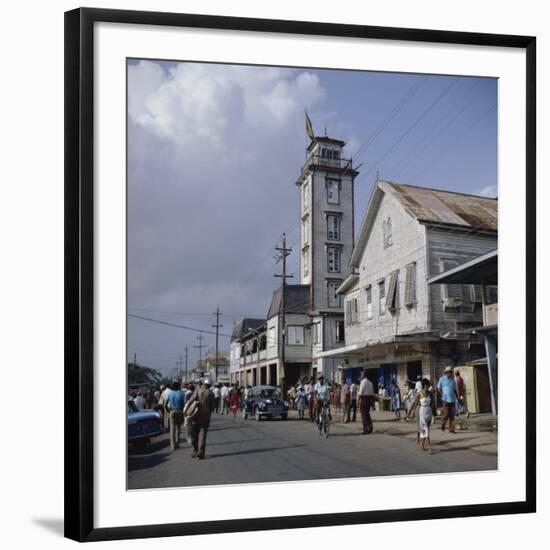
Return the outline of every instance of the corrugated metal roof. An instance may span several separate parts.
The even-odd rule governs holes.
[[[481,230],[498,231],[498,199],[479,196],[388,182],[379,182],[389,186],[394,194],[412,216],[419,220],[424,222],[448,224],[469,227]]]
[[[267,322],[265,319],[251,318],[244,318],[234,325],[232,333],[231,340],[232,342],[246,335],[250,330],[254,330],[260,327]]]
[[[285,309],[286,313],[307,313],[310,308],[310,285],[287,285],[285,295]],[[280,312],[281,305],[282,289],[280,288],[274,291],[272,300],[267,317],[269,319]]]

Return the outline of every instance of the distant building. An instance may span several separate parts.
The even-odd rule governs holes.
[[[388,386],[393,378],[402,386],[419,375],[436,380],[446,365],[454,365],[482,357],[484,353],[482,338],[466,330],[482,324],[482,301],[480,287],[476,285],[428,285],[427,279],[497,247],[498,200],[494,199],[381,181],[376,181],[350,261],[351,272],[337,290],[345,305],[345,346],[320,353],[320,357],[333,358],[340,363],[341,378],[358,378],[361,370],[366,368],[372,381]]]
[[[256,381],[260,379],[258,372],[260,361],[265,361],[265,350],[267,345],[265,340],[266,324],[266,320],[257,318],[244,318],[235,324],[232,333],[230,347],[230,379],[231,383],[237,382],[241,385],[256,385]]]
[[[204,376],[210,377],[216,383],[230,383],[230,358],[229,353],[220,351],[216,361],[216,356],[214,352],[209,353],[203,361],[203,366]]]

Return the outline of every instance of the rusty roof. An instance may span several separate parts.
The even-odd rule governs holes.
[[[419,221],[424,222],[469,227],[474,229],[496,231],[498,230],[498,199],[447,191],[389,182],[378,182],[382,185],[386,184],[409,213]]]

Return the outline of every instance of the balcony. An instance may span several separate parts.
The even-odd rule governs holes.
[[[353,170],[352,165],[352,159],[338,158],[323,156],[315,154],[311,154],[307,159],[302,169],[302,176],[309,169],[316,166],[326,168],[337,170]]]

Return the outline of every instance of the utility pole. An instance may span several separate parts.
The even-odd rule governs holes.
[[[197,338],[199,341],[199,345],[195,345],[194,348],[198,348],[199,350],[199,367],[202,372],[202,349],[207,346],[201,343],[203,342],[204,337],[201,332]]]
[[[219,323],[219,319],[222,314],[219,309],[219,304],[215,313],[216,317],[216,324],[211,327],[216,329],[215,344],[215,372],[214,381],[216,384],[218,377],[218,350],[219,328],[223,328],[223,325]]]
[[[189,382],[188,375],[188,347],[186,344],[185,349],[185,382],[187,383]]]
[[[182,378],[182,373],[183,359],[181,353],[178,360],[176,363],[178,368],[178,372],[177,376],[180,382],[181,382]]]
[[[286,270],[286,259],[290,254],[293,248],[286,248],[286,233],[283,233],[282,247],[275,247],[276,252],[275,257],[276,263],[282,262],[282,274],[276,274],[273,276],[282,278],[282,292],[280,309],[281,323],[281,359],[283,370],[283,378],[282,389],[283,397],[285,394],[285,382],[284,380],[286,371],[285,366],[286,329],[286,306],[285,302],[286,288],[286,279],[294,277],[291,275],[287,275]]]

